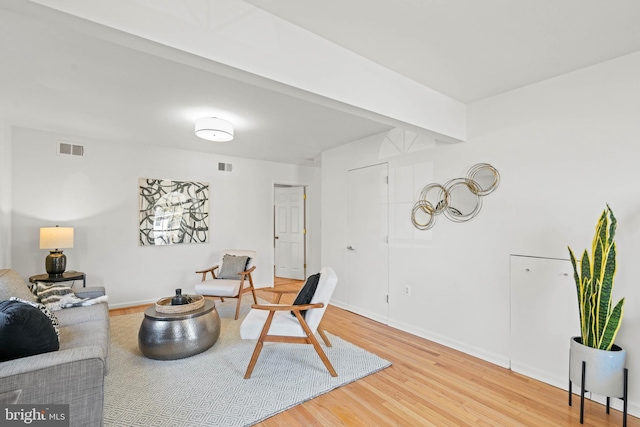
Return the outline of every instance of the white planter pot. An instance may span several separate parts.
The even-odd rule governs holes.
[[[582,361],[586,362],[585,390],[602,396],[621,398],[624,396],[624,372],[626,357],[626,351],[614,344],[611,351],[601,350],[586,346],[581,344],[581,337],[572,337],[570,341],[570,364],[569,377],[571,382],[582,387]]]

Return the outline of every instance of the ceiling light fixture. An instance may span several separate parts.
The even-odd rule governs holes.
[[[228,121],[219,118],[211,117],[205,117],[201,118],[198,118],[195,123],[195,134],[199,137],[211,141],[222,142],[231,141],[234,137],[234,133],[233,124]]]

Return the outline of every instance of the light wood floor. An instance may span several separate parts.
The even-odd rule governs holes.
[[[287,410],[256,425],[261,427],[338,426],[539,426],[579,426],[579,396],[574,398],[572,407],[568,406],[566,391],[542,383],[473,357],[338,308],[329,305],[322,323],[327,331],[392,362],[391,367]],[[585,426],[622,426],[622,413],[612,409],[608,416],[603,405],[587,401],[585,408]],[[276,286],[299,288],[302,282],[276,279]],[[125,314],[142,311],[145,307],[112,310],[111,315]],[[640,419],[628,416],[628,427],[640,427]],[[272,295],[266,292],[259,292],[260,296],[268,300]],[[292,298],[285,295],[281,302],[291,302]],[[295,372],[290,379],[295,382]]]

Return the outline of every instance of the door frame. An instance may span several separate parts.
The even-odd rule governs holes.
[[[303,219],[304,223],[303,226],[305,231],[303,241],[303,263],[304,277],[307,278],[308,263],[307,265],[308,256],[307,252],[308,248],[308,243],[309,229],[307,225],[308,223],[308,218],[307,199],[306,199],[308,184],[273,182],[271,194],[272,202],[272,245],[273,267],[272,273],[274,278],[276,277],[277,266],[276,263],[276,220],[275,197],[275,189],[278,187],[303,187],[303,192],[304,196],[303,203]]]
[[[386,167],[386,199],[385,203],[386,215],[386,258],[384,261],[386,268],[386,273],[384,279],[386,285],[385,294],[379,296],[386,298],[386,306],[383,313],[378,313],[359,307],[353,306],[350,299],[350,288],[347,292],[347,303],[349,310],[366,317],[384,324],[389,324],[389,314],[390,308],[389,304],[390,284],[390,258],[389,237],[390,227],[389,220],[390,216],[389,191],[389,162],[383,161],[382,162],[355,167],[351,168],[347,170],[347,187],[349,187],[349,181],[350,173],[370,168],[382,166]],[[349,268],[350,262],[348,261],[349,253],[345,254],[345,260],[347,268],[347,286],[351,288]],[[350,213],[347,205],[347,216],[346,221],[348,224]],[[347,195],[348,199],[351,196]],[[349,237],[347,231],[347,238]],[[350,245],[349,241],[347,244]]]

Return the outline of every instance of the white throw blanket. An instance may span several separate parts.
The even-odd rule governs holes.
[[[65,295],[59,298],[59,300],[45,304],[50,310],[55,311],[65,308],[80,306],[87,306],[103,302],[107,302],[108,298],[106,295],[95,298],[79,298],[73,293]]]

